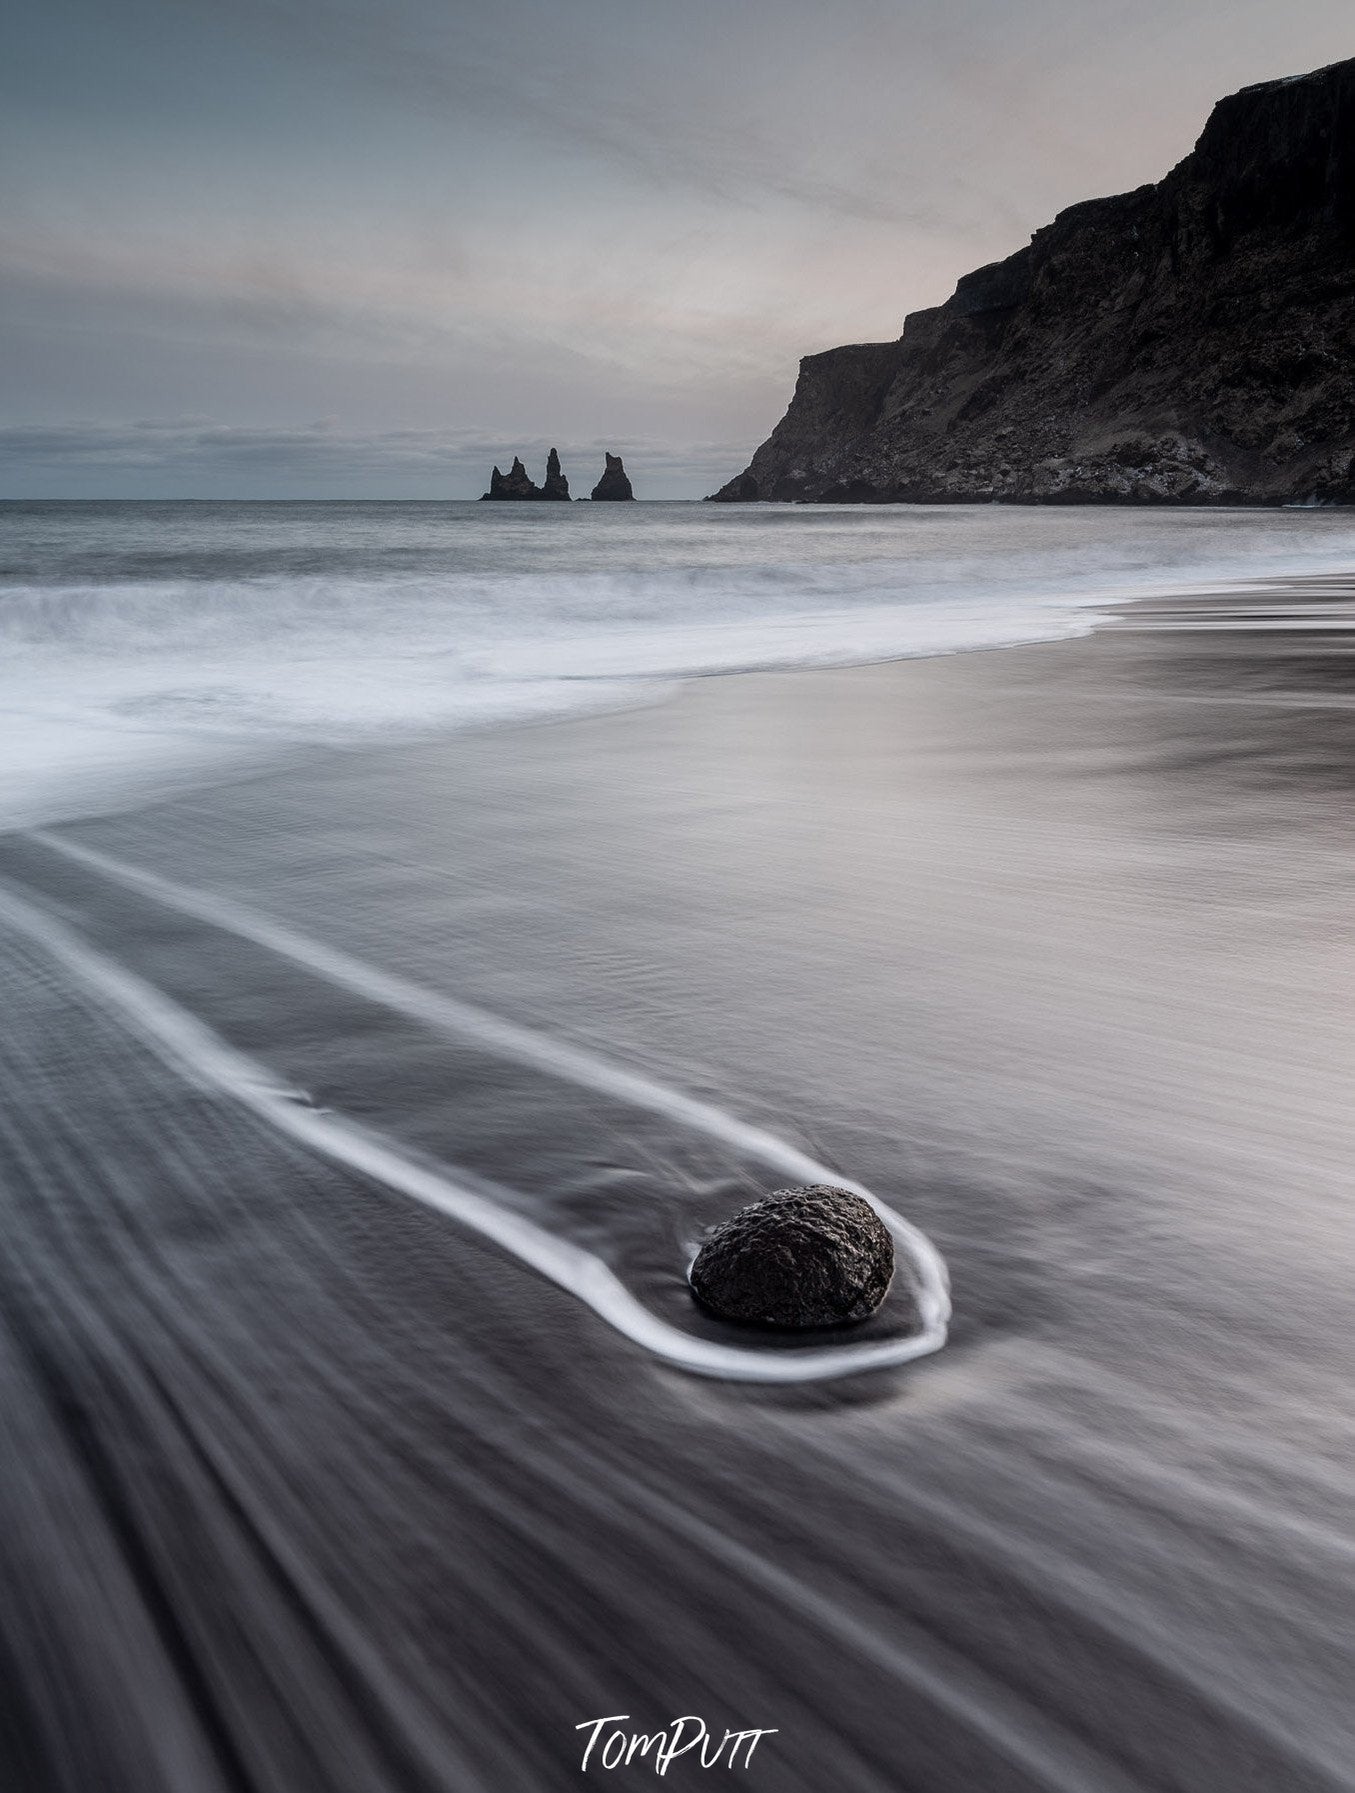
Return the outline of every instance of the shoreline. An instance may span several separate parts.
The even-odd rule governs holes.
[[[6,574],[0,594],[0,753],[11,773],[0,799],[0,827],[39,825],[118,811],[333,749],[348,753],[656,701],[679,683],[741,672],[882,662],[1070,636],[1125,605],[1327,576],[1355,562],[1349,522],[1335,516],[1032,514],[981,507],[921,507],[906,517],[801,506],[758,517],[717,505],[606,506],[559,529],[570,508],[386,501],[373,512],[337,501],[325,528],[290,501],[251,510],[246,502],[103,505],[73,500],[57,511],[8,510]]]
[[[1330,1516],[1350,1503],[1349,1166],[1355,1159],[1348,816],[1355,766],[1346,632],[1239,630],[1224,598],[1200,630],[1108,626],[1074,640],[853,667],[686,680],[669,703],[350,753],[58,830],[60,839],[255,912],[304,939],[308,963],[144,895],[26,834],[0,837],[4,886],[255,1064],[250,1102],[170,1068],[115,1008],[92,1001],[37,938],[0,925],[9,1010],[0,1052],[4,1415],[17,1473],[0,1485],[0,1535],[25,1723],[14,1778],[38,1793],[86,1782],[164,1793],[222,1785],[233,1760],[253,1785],[377,1793],[511,1786],[547,1793],[577,1770],[579,1720],[624,1711],[646,1731],[676,1711],[774,1727],[745,1777],[770,1793],[876,1793],[905,1775],[937,1793],[1192,1787],[1228,1793],[1337,1782],[1355,1744],[1345,1702],[1310,1695],[1355,1673],[1348,1541]],[[747,1154],[504,1051],[503,1031],[453,1039],[429,1020],[451,1003],[714,1108],[873,1191],[932,1239],[949,1264],[956,1314],[947,1349],[906,1369],[780,1390],[695,1377],[658,1361],[492,1240],[264,1121],[259,1105],[393,1138],[404,1155],[606,1264],[648,1311],[719,1340],[720,1323],[691,1316],[684,1266],[701,1231],[768,1185]],[[336,976],[336,954],[413,993],[405,1010]],[[58,1651],[70,1700],[32,1667]]]
[[[37,827],[73,826],[160,807],[222,786],[288,776],[329,757],[409,752],[471,736],[509,734],[582,722],[680,700],[685,687],[711,679],[755,679],[866,671],[873,667],[1074,645],[1102,631],[1134,629],[1136,615],[1151,631],[1198,628],[1228,620],[1245,633],[1265,627],[1296,634],[1304,621],[1320,628],[1331,619],[1333,601],[1342,594],[1355,600],[1355,573],[1322,568],[1238,581],[1228,578],[1144,592],[1121,587],[1066,600],[1070,617],[1083,617],[1085,625],[1062,634],[928,650],[876,653],[867,658],[780,665],[722,666],[653,673],[603,675],[591,682],[616,685],[618,694],[575,709],[549,708],[539,714],[466,717],[385,745],[360,737],[333,743],[296,739],[272,745],[242,736],[233,747],[234,770],[207,737],[180,737],[181,752],[155,756],[155,771],[117,763],[99,774],[95,783],[121,794],[94,807],[75,791],[0,827],[0,836]],[[1332,588],[1325,608],[1299,604],[1294,595]],[[107,723],[92,721],[84,725],[99,739],[109,731]],[[1288,596],[1289,610],[1277,611],[1278,601]]]

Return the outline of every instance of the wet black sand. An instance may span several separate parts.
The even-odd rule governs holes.
[[[1164,628],[1146,613],[1087,642],[832,673],[704,680],[652,710],[330,760],[64,833],[194,888],[229,895],[382,969],[598,1052],[761,1124],[873,1188],[925,1228],[949,1259],[957,1314],[947,1350],[902,1372],[775,1392],[697,1379],[666,1367],[495,1245],[284,1138],[224,1094],[178,1077],[32,937],[2,927],[0,1649],[4,1652],[0,1784],[38,1793],[558,1788],[578,1777],[584,1722],[614,1712],[640,1732],[698,1713],[714,1728],[777,1727],[736,1779],[766,1789],[1253,1793],[1355,1786],[1351,1297],[1355,932],[1349,897],[1355,674],[1331,585],[1298,630]],[[29,837],[0,840],[0,879],[315,1099],[491,1183],[526,1213],[616,1264],[659,1313],[684,1318],[683,1240],[757,1186],[752,1168],[652,1116],[433,1035],[224,933],[155,905]],[[666,1779],[699,1786],[710,1776],[688,1755]]]

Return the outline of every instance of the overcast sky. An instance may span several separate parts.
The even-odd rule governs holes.
[[[1215,98],[1240,86],[1355,55],[1351,0],[799,0],[15,0],[0,57],[0,495],[473,497],[516,450],[533,464],[557,443],[576,491],[592,486],[606,446],[621,451],[642,496],[699,496],[738,470],[785,409],[800,355],[843,342],[897,337],[907,311],[942,301],[965,270],[1013,251],[1065,204],[1156,179],[1191,147]]]

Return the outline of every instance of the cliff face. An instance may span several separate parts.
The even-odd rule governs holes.
[[[719,500],[1127,502],[1355,502],[1355,60],[1310,74],[1246,89],[1217,104],[1193,152],[1158,184],[1068,208],[1012,257],[965,276],[944,306],[910,315],[898,342],[840,348],[806,358],[787,414],[744,472],[714,495]]]

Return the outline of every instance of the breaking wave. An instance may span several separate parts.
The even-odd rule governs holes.
[[[112,807],[290,749],[338,747],[642,702],[687,676],[923,656],[1058,638],[1086,631],[1115,597],[1279,571],[1348,566],[1355,532],[1341,513],[1200,513],[1050,512],[981,507],[879,511],[650,505],[631,507],[489,507],[462,504],[134,505],[0,505],[0,756],[12,771],[0,800],[0,826],[30,825]]]

